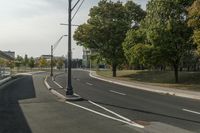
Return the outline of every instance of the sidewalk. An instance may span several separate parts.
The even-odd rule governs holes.
[[[91,77],[94,78],[104,81],[120,85],[133,88],[147,91],[154,92],[158,93],[171,95],[176,96],[187,98],[193,99],[200,100],[200,92],[192,91],[185,90],[175,89],[164,87],[154,86],[140,83],[136,83],[127,81],[125,81],[114,79],[109,78],[98,75],[97,75],[95,71],[92,71],[90,74]]]

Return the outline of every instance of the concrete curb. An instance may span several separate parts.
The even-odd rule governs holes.
[[[0,86],[12,79],[12,77],[8,77],[2,80],[0,80]]]
[[[115,80],[116,81],[112,80],[106,79],[102,77],[99,77],[96,73],[97,72],[93,71],[89,73],[90,77],[103,81],[119,85],[132,88],[137,89],[143,90],[146,91],[153,92],[161,94],[165,94],[175,96],[186,98],[198,100],[200,100],[200,95],[197,95],[187,94],[184,92],[176,92],[175,88],[174,90],[169,90],[153,89],[149,88],[136,85],[134,85],[123,83],[123,81]],[[195,93],[197,93],[196,91]],[[94,74],[95,73],[95,76]]]
[[[47,84],[47,80],[48,76],[46,76],[44,82],[44,83],[48,90],[51,90],[52,89],[48,83]]]
[[[82,101],[83,99],[83,98],[79,96],[80,95],[74,93],[74,95],[64,96],[62,95],[51,87],[48,83],[47,81],[48,77],[49,76],[46,76],[44,82],[45,85],[50,92],[60,98],[66,101]]]

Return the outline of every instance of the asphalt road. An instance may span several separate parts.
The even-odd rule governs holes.
[[[177,132],[183,133],[188,131],[193,132],[200,133],[200,101],[183,98],[173,96],[154,93],[135,89],[113,84],[95,79],[89,77],[89,73],[84,71],[74,70],[73,73],[73,87],[76,93],[82,97],[87,101],[88,100],[92,101],[104,107],[136,122],[142,124],[140,125],[145,125],[145,129],[136,130],[142,132],[148,132],[179,133]],[[55,81],[60,85],[66,88],[66,78],[64,74],[60,74],[55,77]],[[84,101],[77,104],[96,110],[101,111],[90,103]],[[64,95],[65,91],[60,88],[49,79],[50,85],[60,93]]]
[[[44,80],[46,73],[41,73],[39,74],[35,74],[32,76],[26,75],[22,76],[18,76],[17,78],[10,81],[0,87],[0,133],[137,133],[139,132],[126,124],[106,118],[96,114],[87,111],[76,107],[66,103],[54,95],[48,90],[44,84]],[[83,103],[86,101],[82,101]]]
[[[50,74],[45,73],[41,73],[30,75],[23,75],[16,78],[1,86],[0,87],[0,133],[162,133],[189,133],[193,132],[198,133],[200,132],[200,114],[197,113],[200,111],[200,101],[198,101],[153,93],[117,85],[90,78],[88,72],[81,71],[73,71],[73,85],[75,92],[85,99],[83,101],[73,102],[66,102],[51,93],[47,88],[44,83],[45,76]],[[48,77],[48,84],[59,93],[65,95],[66,78],[64,74],[59,74],[55,79],[58,84],[65,88],[61,88]],[[126,122],[128,118],[134,123],[132,124]],[[140,129],[137,124],[145,127]]]

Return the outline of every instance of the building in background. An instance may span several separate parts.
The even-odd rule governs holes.
[[[90,68],[90,56],[91,52],[90,49],[83,48],[83,52],[82,65],[83,68]]]
[[[82,67],[85,68],[91,68],[102,69],[106,69],[107,67],[107,66],[104,59],[100,58],[100,60],[98,54],[94,51],[96,50],[92,50],[84,48],[83,47],[83,52]],[[98,60],[100,61],[97,61]]]
[[[13,58],[15,58],[15,52],[13,51],[1,51],[4,53]]]
[[[42,55],[38,58],[43,58],[47,60],[47,61],[51,60],[51,55]]]

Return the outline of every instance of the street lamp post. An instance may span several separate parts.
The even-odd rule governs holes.
[[[65,35],[61,36],[57,42],[53,45],[51,45],[51,71],[50,75],[52,78],[53,74],[53,59],[54,51],[57,47],[60,42],[64,36],[68,36],[69,35]]]
[[[68,82],[67,86],[67,90],[66,95],[73,95],[73,90],[71,76],[71,63],[72,57],[71,42],[71,22],[72,8],[72,0],[68,0],[69,4],[68,11],[68,78],[67,82]]]
[[[50,76],[53,77],[53,45],[51,45],[51,72]]]

